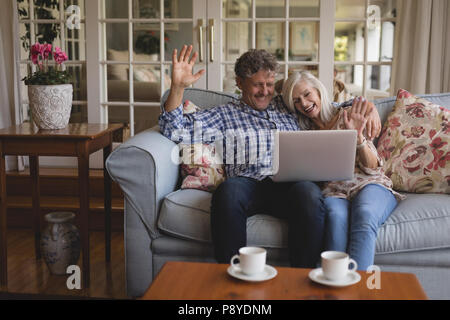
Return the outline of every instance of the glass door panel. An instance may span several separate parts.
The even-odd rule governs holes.
[[[223,29],[223,57],[225,61],[233,62],[242,54],[250,49],[252,45],[251,40],[251,22],[224,22]]]
[[[252,1],[250,0],[243,0],[239,1],[233,0],[223,0],[223,16],[226,18],[251,18],[252,14]]]
[[[295,18],[320,17],[320,1],[318,0],[290,0],[289,16]]]
[[[256,49],[263,49],[276,56],[278,60],[284,60],[284,55],[285,23],[281,22],[256,22]]]
[[[183,45],[192,44],[193,34],[193,26],[192,22],[183,22],[179,23],[166,23],[164,43],[165,47],[165,62],[172,62],[172,53],[174,49],[178,49],[178,54]]]
[[[164,3],[164,14],[165,18],[184,18],[191,19],[193,16],[193,1],[191,0],[165,0]]]
[[[355,18],[363,19],[365,18],[366,0],[336,0],[336,13],[335,17],[338,19],[342,19]]]
[[[219,84],[211,85],[211,79],[208,83],[210,87],[216,87],[221,91],[236,93],[234,66],[236,59],[245,52],[253,48],[266,50],[276,56],[281,66],[277,79],[285,79],[290,71],[303,69],[317,71],[319,63],[320,5],[320,0],[253,0],[240,1],[228,0],[223,0],[219,26],[222,28],[221,40],[222,44],[220,48],[222,56],[218,70],[221,77],[217,77]],[[208,10],[208,16],[215,13]],[[211,69],[210,61],[207,69]],[[208,1],[209,4],[216,1]]]
[[[255,4],[256,18],[281,18],[285,17],[285,5],[284,0],[254,0]]]
[[[102,10],[100,20],[103,39],[101,65],[107,94],[103,94],[102,106],[106,109],[109,121],[126,123],[130,130],[130,136],[156,125],[160,107],[161,95],[170,88],[170,72],[172,61],[172,50],[181,48],[185,44],[193,44],[195,39],[195,26],[196,20],[194,14],[206,21],[206,0],[101,0]],[[148,117],[144,114],[153,115]]]
[[[364,22],[337,22],[335,25],[335,61],[364,61]]]
[[[289,60],[296,61],[318,61],[318,51],[319,29],[319,23],[314,21],[310,22],[305,22],[302,21],[298,22],[290,22],[290,41]]]

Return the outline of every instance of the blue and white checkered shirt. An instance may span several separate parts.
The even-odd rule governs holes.
[[[227,177],[240,176],[250,177],[261,180],[273,174],[272,169],[272,159],[274,136],[274,131],[289,131],[300,130],[296,114],[289,113],[280,96],[276,96],[265,110],[261,111],[256,110],[245,104],[242,100],[188,114],[183,114],[183,105],[169,112],[163,112],[159,119],[161,133],[176,143],[195,144],[193,143],[215,144],[216,152],[222,155]]]

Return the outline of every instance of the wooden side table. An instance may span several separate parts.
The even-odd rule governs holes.
[[[79,214],[81,243],[82,249],[82,275],[85,289],[89,287],[90,279],[89,232],[89,155],[98,150],[103,149],[104,162],[112,150],[113,132],[122,129],[123,124],[69,124],[66,128],[58,130],[36,130],[30,122],[0,130],[0,285],[7,286],[7,212],[6,189],[5,155],[22,155],[29,156],[30,168],[30,173],[32,184],[33,226],[35,237],[35,249],[36,259],[41,259],[40,244],[41,225],[40,206],[39,161],[39,156],[70,156],[78,158],[78,168],[80,207]],[[104,194],[105,222],[105,255],[106,261],[110,261],[111,217],[111,179],[105,167],[104,170]]]

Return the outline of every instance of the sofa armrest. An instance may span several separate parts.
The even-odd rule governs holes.
[[[121,145],[111,153],[106,162],[106,167],[112,179],[119,184],[125,196],[126,204],[131,206],[137,212],[153,239],[159,236],[159,232],[157,228],[157,222],[158,216],[163,199],[169,193],[175,190],[177,186],[179,175],[179,165],[171,161],[171,153],[176,144],[162,135],[156,127],[142,132],[133,137]]]

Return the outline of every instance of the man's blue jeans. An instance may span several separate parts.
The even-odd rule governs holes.
[[[380,185],[373,184],[369,184],[359,191],[357,195],[350,201],[346,199],[331,197],[325,198],[326,213],[325,228],[325,250],[334,250],[347,252],[358,264],[358,269],[365,270],[374,263],[375,249],[378,229],[386,220],[397,205],[397,201],[392,192]]]
[[[300,250],[319,245],[315,242],[305,245],[304,229],[304,221],[299,213],[305,209],[305,205],[315,209],[317,200],[321,205],[320,209],[323,210],[323,202],[320,191],[316,198],[310,196],[311,182],[281,183],[275,183],[269,178],[259,181],[251,178],[241,177],[233,177],[228,179],[220,185],[213,194],[211,208],[211,232],[215,258],[220,263],[229,263],[232,256],[237,253],[239,249],[247,244],[247,218],[255,214],[261,213],[288,219],[289,229],[289,249],[291,264],[298,266],[301,262]],[[303,195],[308,195],[303,199]]]

